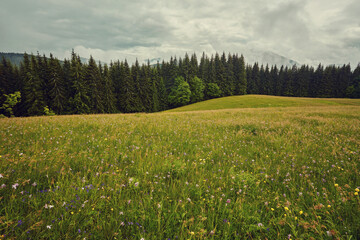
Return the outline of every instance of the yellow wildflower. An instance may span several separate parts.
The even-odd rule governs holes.
[[[300,211],[299,214],[302,215],[303,213],[303,211]]]
[[[338,184],[334,184],[335,187],[338,187]]]
[[[284,207],[284,208],[287,212],[289,210],[288,207]]]
[[[358,196],[358,192],[355,192],[354,195],[357,196]]]
[[[357,188],[354,190],[357,192],[359,192],[359,189]]]

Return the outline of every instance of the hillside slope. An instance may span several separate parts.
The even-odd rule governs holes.
[[[293,107],[320,106],[343,105],[353,105],[360,106],[360,99],[346,99],[324,98],[309,98],[287,97],[272,96],[262,95],[245,95],[241,96],[233,96],[214,99],[209,100],[173,109],[167,111],[170,112],[178,112],[191,111],[212,110],[224,109],[243,108],[255,108],[278,107]]]

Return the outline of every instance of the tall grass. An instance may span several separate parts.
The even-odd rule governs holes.
[[[178,112],[191,111],[212,110],[227,109],[242,108],[256,108],[279,107],[294,107],[325,106],[347,105],[360,106],[360,99],[350,99],[328,98],[312,98],[290,97],[269,96],[265,95],[244,95],[242,96],[232,96],[208,100],[189,105],[174,109],[168,110],[168,112]]]
[[[358,193],[360,186],[360,163],[359,159],[360,139],[360,108],[356,106],[304,107],[241,109],[176,113],[64,116],[0,119],[0,238],[13,239],[238,239],[357,239],[360,235],[360,205]]]

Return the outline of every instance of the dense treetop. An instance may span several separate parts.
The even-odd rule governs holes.
[[[9,113],[19,116],[35,116],[49,114],[70,114],[152,112],[160,111],[218,97],[249,94],[258,94],[284,96],[309,97],[360,98],[360,64],[352,71],[350,65],[337,66],[331,65],[326,67],[321,65],[315,68],[307,65],[289,67],[261,65],[257,63],[245,65],[244,57],[236,54],[215,54],[210,57],[203,53],[199,61],[195,53],[190,56],[186,53],[183,58],[172,57],[169,61],[160,63],[154,66],[149,64],[140,65],[137,61],[130,66],[126,60],[113,62],[109,65],[97,63],[91,56],[87,64],[82,63],[79,56],[73,52],[70,60],[59,61],[50,54],[49,59],[45,56],[24,54],[20,67],[3,58],[0,65],[0,113],[9,116]],[[17,104],[8,109],[4,105],[8,106],[9,96],[17,92],[21,92]]]

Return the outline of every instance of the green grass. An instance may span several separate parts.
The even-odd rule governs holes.
[[[323,106],[279,108],[255,108],[173,113],[64,116],[0,119],[0,238],[13,239],[180,239],[327,239],[357,239],[360,235],[360,198],[355,193],[360,187],[360,106]]]
[[[240,108],[256,108],[279,107],[297,107],[320,106],[345,105],[351,105],[360,106],[360,99],[344,99],[316,98],[303,98],[271,96],[261,95],[245,95],[241,96],[233,96],[214,99],[209,100],[173,109],[167,111],[170,112],[196,111],[209,110],[229,109]]]

